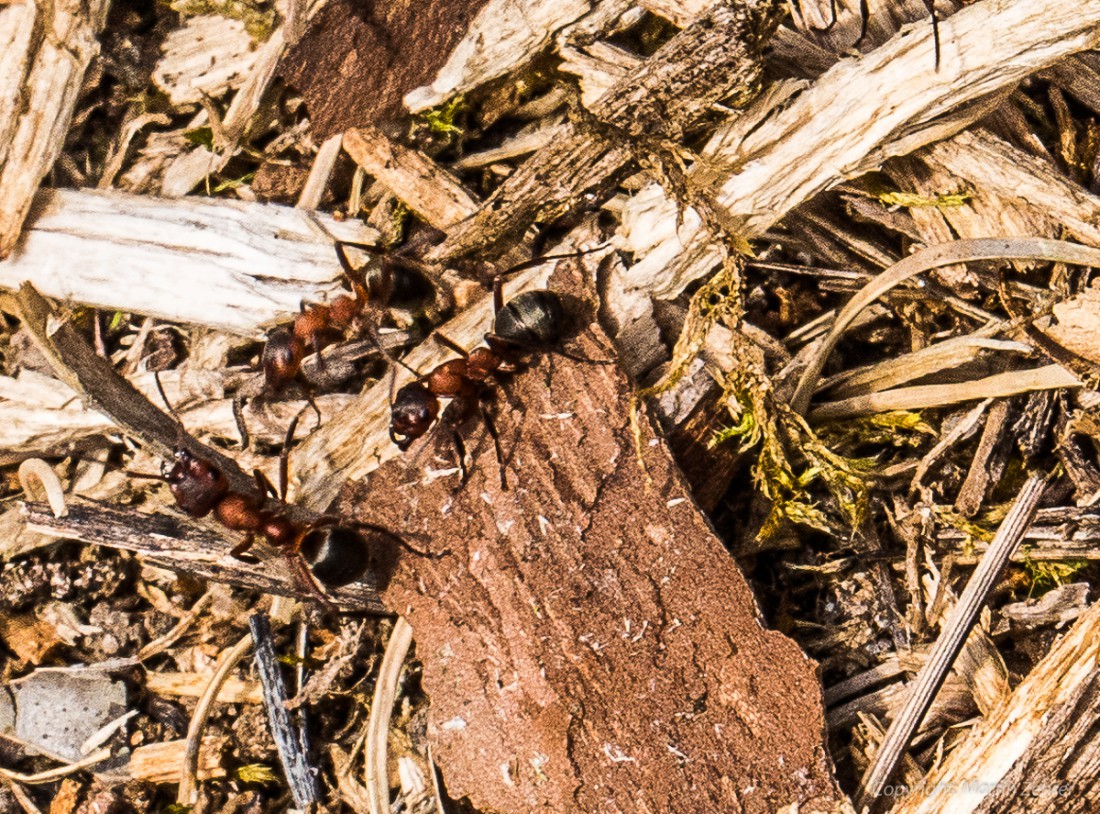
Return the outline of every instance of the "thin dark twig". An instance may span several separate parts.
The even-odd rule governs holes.
[[[304,728],[292,724],[287,706],[288,697],[285,682],[275,657],[272,633],[267,616],[262,613],[253,613],[249,619],[257,669],[260,678],[269,724],[292,796],[298,809],[307,810],[310,805],[319,801],[319,794],[315,777],[309,765],[304,746]]]
[[[863,776],[857,796],[857,808],[867,810],[881,794],[966,640],[983,605],[1005,565],[1030,525],[1037,509],[1039,501],[1052,478],[1050,474],[1037,474],[1029,477],[966,586],[941,634],[933,646],[926,661],[913,683],[908,699],[890,726],[876,756]]]

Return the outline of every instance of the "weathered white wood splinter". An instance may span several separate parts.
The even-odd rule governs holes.
[[[27,0],[0,4],[0,114],[0,259],[12,252],[43,176],[50,170],[62,149],[87,67],[100,50],[97,37],[105,25],[110,0],[60,0],[51,4]]]
[[[285,320],[300,310],[301,302],[320,302],[341,288],[342,271],[332,246],[335,238],[373,244],[378,234],[356,221],[338,222],[333,217],[278,205],[191,198],[172,200],[113,192],[42,190],[15,254],[0,263],[0,287],[15,289],[26,280],[54,299],[215,328],[252,337],[262,336],[265,326]]]

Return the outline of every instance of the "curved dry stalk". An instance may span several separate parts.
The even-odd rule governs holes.
[[[40,458],[32,458],[22,462],[18,468],[18,477],[21,487],[28,498],[33,500],[36,496],[34,492],[38,491],[44,496],[56,518],[65,517],[68,513],[65,498],[64,489],[58,476],[49,464]],[[39,489],[32,488],[37,483]]]
[[[186,612],[170,630],[163,635],[151,641],[139,650],[135,658],[137,662],[142,662],[166,650],[180,638],[195,622],[198,617],[213,600],[213,595],[208,591],[194,602],[190,610]]]
[[[197,771],[202,732],[221,687],[231,671],[252,647],[252,636],[248,632],[232,648],[223,652],[219,659],[219,665],[211,678],[197,704],[190,722],[186,739],[186,747],[177,796],[177,804],[189,807],[193,805],[197,790]]]
[[[1059,364],[1051,364],[1039,368],[1006,372],[962,382],[911,386],[867,394],[827,403],[813,410],[809,416],[810,422],[835,421],[898,410],[916,410],[939,407],[957,403],[989,398],[1002,398],[1032,391],[1082,387],[1082,382],[1074,374]]]
[[[28,775],[6,769],[0,767],[0,776],[7,780],[29,785],[50,783],[68,775],[92,766],[111,757],[111,749],[104,747],[95,751],[78,761],[38,773]]]
[[[901,283],[922,272],[958,263],[980,260],[1038,260],[1079,265],[1100,266],[1100,249],[1057,240],[1037,238],[986,238],[953,241],[918,251],[883,271],[857,293],[839,313],[831,329],[807,365],[790,404],[797,413],[805,414],[820,374],[841,336],[860,312],[875,300]]]
[[[389,640],[379,672],[372,701],[365,751],[365,777],[372,814],[388,814],[390,810],[390,801],[387,766],[387,742],[389,728],[400,672],[413,641],[411,625],[402,617],[398,617]]]

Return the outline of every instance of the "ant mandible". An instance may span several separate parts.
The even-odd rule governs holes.
[[[277,329],[270,334],[261,355],[261,363],[265,380],[264,392],[273,396],[298,376],[307,350],[316,353],[341,339],[353,323],[368,306],[379,309],[391,307],[413,309],[421,307],[431,299],[434,289],[427,277],[407,259],[388,255],[365,271],[354,269],[346,251],[348,247],[374,253],[380,252],[377,246],[337,240],[334,245],[339,261],[350,286],[351,295],[340,295],[327,304],[304,305],[292,326]]]
[[[560,297],[551,290],[532,290],[521,293],[504,304],[503,299],[503,274],[494,278],[493,293],[494,315],[492,331],[484,336],[485,345],[467,352],[448,338],[437,334],[440,341],[460,354],[460,358],[447,361],[399,389],[391,406],[390,439],[403,451],[429,431],[438,419],[439,426],[449,429],[457,454],[462,483],[466,481],[465,450],[458,428],[479,412],[494,445],[500,469],[501,489],[508,489],[499,437],[492,419],[483,402],[488,379],[497,372],[513,370],[521,352],[546,352],[555,347],[563,337],[566,328],[565,311]],[[578,357],[558,349],[559,353],[577,361],[605,364],[609,362]],[[440,416],[440,398],[452,399]]]
[[[244,532],[245,538],[229,552],[238,559],[251,548],[258,535],[282,553],[299,585],[326,605],[332,605],[323,588],[337,588],[361,580],[368,572],[372,547],[383,538],[411,549],[404,540],[383,528],[369,524],[346,525],[331,517],[322,517],[306,525],[293,519],[287,513],[285,500],[288,470],[288,451],[300,416],[296,416],[289,427],[280,460],[280,487],[278,509],[265,508],[267,495],[275,496],[275,490],[259,470],[255,472],[258,494],[248,494],[232,490],[225,475],[217,466],[179,446],[175,452],[175,464],[162,475],[180,509],[191,517],[202,518],[212,513],[219,523],[230,530]]]

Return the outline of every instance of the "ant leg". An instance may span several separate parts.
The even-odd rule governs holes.
[[[511,346],[521,348],[533,354],[546,353],[553,353],[578,362],[597,365],[609,365],[617,363],[615,359],[594,359],[571,353],[561,348],[554,348],[552,352],[548,352],[544,349],[526,343],[503,339],[495,334],[490,333],[484,338],[495,351],[497,347],[504,348]]]
[[[237,394],[232,401],[232,409],[234,418],[240,437],[242,451],[246,452],[250,449],[251,439],[246,423],[244,413],[244,398]]]
[[[345,250],[345,246],[354,244],[347,243],[343,241],[335,241],[334,248],[339,262],[346,276],[350,278],[356,273]]]
[[[173,406],[167,396],[160,377],[160,371],[154,371],[154,378],[157,389],[169,413],[179,421],[178,417]]]
[[[316,390],[310,385],[303,383],[302,385],[308,406],[313,410],[316,420],[314,430],[320,428],[322,421],[322,414],[314,396]]]
[[[261,494],[262,499],[266,499],[269,496],[279,500],[279,496],[275,487],[261,470],[254,469],[253,474],[254,480]]]
[[[466,450],[460,434],[457,429],[451,428],[452,441],[455,447],[458,465],[460,472],[460,480],[459,487],[463,486],[467,482],[469,475],[469,471],[466,464]]]
[[[402,538],[386,528],[370,523],[354,521],[342,524],[355,528],[368,530],[382,535],[392,539],[401,547],[415,555],[431,559],[441,559],[451,553],[449,547],[439,552],[433,552],[415,547]]]
[[[418,378],[422,378],[422,374],[397,357],[384,347],[377,331],[377,324],[368,321],[367,332],[370,338],[382,357],[388,361],[394,366],[401,366]],[[393,391],[393,379],[391,376],[391,388],[390,401],[392,405]]]
[[[286,496],[288,488],[289,474],[289,454],[294,435],[300,418],[303,413],[299,412],[292,420],[289,426],[279,458],[279,492],[278,496],[281,501],[285,503]]]
[[[503,294],[503,274],[499,274],[494,277],[493,288],[494,324],[497,317],[504,307]]]
[[[243,556],[254,544],[254,536],[252,532],[248,532],[243,540],[231,549],[230,556],[236,559],[248,562],[249,560]]]
[[[301,556],[296,552],[285,552],[285,557],[295,583],[308,594],[327,609],[333,611],[339,611],[339,607],[332,600],[309,570]]]
[[[580,249],[575,251],[558,254],[536,256],[526,261],[521,262],[498,274],[497,278],[502,278],[530,268],[538,267],[550,261],[576,258],[605,250],[610,244],[606,242],[591,249]]]
[[[491,415],[483,403],[479,405],[481,417],[485,425],[486,429],[492,440],[494,445],[499,469],[500,481],[502,491],[508,491],[505,467],[505,462],[498,432]]]

